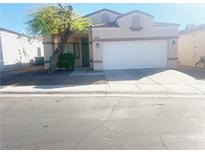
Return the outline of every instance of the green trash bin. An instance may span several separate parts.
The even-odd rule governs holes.
[[[44,65],[44,57],[34,57],[34,64],[37,65]]]

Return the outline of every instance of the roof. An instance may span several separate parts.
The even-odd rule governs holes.
[[[0,31],[2,31],[10,33],[15,34],[19,36],[23,36],[28,38],[37,39],[37,40],[42,39],[42,35],[26,36],[28,35],[18,33],[14,31],[2,28],[0,28]]]
[[[121,15],[121,13],[115,11],[105,8],[103,9],[101,9],[99,10],[86,15],[83,17],[88,17],[98,13],[101,12],[106,11],[119,15]]]
[[[179,26],[181,24],[171,23],[167,23],[157,22],[152,23],[155,25],[153,26]]]
[[[0,31],[3,31],[14,34],[27,37],[26,35],[18,33],[14,31],[8,30],[9,29],[0,28]]]
[[[132,10],[134,11],[131,11],[127,13],[123,14],[118,17],[117,17],[116,21],[117,20],[124,17],[134,13],[138,13],[142,14],[146,16],[152,17],[153,19],[154,16],[150,14],[137,10]]]
[[[129,15],[135,13],[143,14],[143,15],[153,18],[154,16],[148,13],[137,10],[134,10],[124,14],[122,14],[118,12],[105,8],[103,9],[101,9],[92,13],[86,15],[83,17],[88,17],[103,11],[106,11],[111,12],[115,14],[119,15],[115,20],[113,23],[105,24],[94,25],[93,27],[118,27],[115,23],[117,20]],[[170,23],[154,22],[154,26],[179,26],[179,24],[171,23]]]
[[[106,28],[113,27],[119,27],[117,24],[113,23],[103,23],[101,24],[97,24],[92,27],[97,28],[101,28],[101,27],[105,28],[108,27]]]
[[[202,30],[205,30],[205,24],[203,24],[195,26],[192,28],[187,29],[187,28],[178,32],[181,34],[182,34],[194,32]]]

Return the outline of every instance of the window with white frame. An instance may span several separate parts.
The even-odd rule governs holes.
[[[40,57],[41,57],[41,48],[39,47],[37,47],[37,56]]]
[[[75,57],[77,59],[81,58],[80,57],[80,47],[78,42],[74,42],[72,43],[67,43],[64,50],[64,53],[72,53]]]

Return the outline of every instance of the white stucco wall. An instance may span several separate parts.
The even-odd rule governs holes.
[[[2,57],[2,61],[1,70],[10,69],[15,65],[24,64],[28,64],[32,58],[33,60],[37,55],[37,47],[40,47],[41,51],[41,56],[44,56],[43,46],[42,41],[43,40],[39,38],[37,39],[33,39],[29,40],[28,38],[24,36],[20,36],[16,34],[5,31],[0,31],[1,43],[1,50],[0,50]]]
[[[178,44],[178,52],[179,64],[185,66],[195,67],[195,66],[198,60],[199,62],[200,57],[201,57],[205,56],[205,29],[201,30],[200,30],[187,33],[184,33],[180,35]]]

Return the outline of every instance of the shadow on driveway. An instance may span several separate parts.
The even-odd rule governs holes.
[[[1,73],[1,80],[0,85],[3,86],[11,85],[16,86],[32,86],[32,85],[40,87],[42,86],[49,85],[54,85],[66,86],[64,87],[71,85],[80,85],[97,84],[104,83],[106,79],[105,78],[104,73],[103,75],[87,76],[71,76],[71,71],[58,71],[54,74],[48,74],[46,70],[42,67],[44,66],[40,66],[36,67],[33,67],[26,69],[18,71],[7,72]]]
[[[37,88],[51,89],[52,88],[75,86],[83,85],[100,84],[106,84],[108,80],[109,81],[123,81],[138,80],[145,77],[164,71],[166,70],[164,69],[145,69],[125,70],[105,71],[99,74],[100,73],[87,72],[83,72],[77,73],[81,75],[76,75],[70,71],[57,71],[56,73],[52,74],[48,74],[46,70],[45,70],[43,66],[36,66],[38,67],[33,67],[18,71],[8,72],[1,74],[1,86],[5,86],[9,85],[16,86],[34,86]],[[95,74],[93,75],[87,75],[89,74]]]

